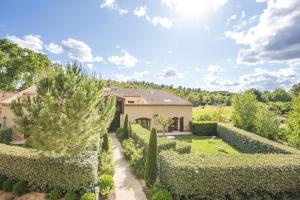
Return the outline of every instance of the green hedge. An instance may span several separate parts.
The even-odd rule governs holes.
[[[182,141],[176,141],[176,147],[175,151],[180,154],[187,154],[191,153],[191,145],[189,143]]]
[[[208,121],[206,122],[191,122],[190,124],[190,128],[192,132],[194,135],[205,136],[213,136],[217,135],[217,122],[212,122]]]
[[[165,151],[160,154],[160,179],[163,185],[177,197],[183,199],[225,199],[230,196],[229,200],[239,195],[240,199],[245,199],[242,194],[246,195],[260,194],[269,195],[270,199],[277,199],[278,195],[283,195],[288,194],[299,195],[300,191],[300,156],[287,154],[253,154],[231,155],[212,155],[190,154],[180,155],[173,151]]]
[[[12,140],[12,128],[7,128],[5,129],[1,129],[0,132],[0,143],[9,144],[10,144],[10,143]]]
[[[262,137],[253,133],[237,128],[231,126],[227,124],[218,123],[218,136],[234,147],[240,151],[244,153],[269,153],[296,154],[300,154],[300,151],[288,146],[274,142],[268,139]]]
[[[97,168],[98,162],[97,155],[97,151],[87,151],[83,153],[75,158],[65,158],[60,156],[46,155],[36,150],[19,147],[0,144],[0,174],[11,178],[28,181],[31,188],[40,191],[46,191],[51,188],[58,187],[68,191],[72,191],[89,189],[94,187],[97,180]]]

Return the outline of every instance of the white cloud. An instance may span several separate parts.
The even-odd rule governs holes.
[[[256,0],[257,3],[261,3],[266,2],[269,0]]]
[[[77,60],[81,62],[101,62],[102,60],[102,58],[98,56],[94,57],[93,58],[92,51],[92,50],[88,45],[81,41],[70,38],[65,41],[63,39],[62,44],[62,48],[66,51],[67,51],[70,58],[73,59]]]
[[[267,7],[261,15],[260,15],[258,24],[249,28],[248,30],[240,31],[229,31],[225,33],[226,37],[233,39],[236,43],[246,45],[247,47],[239,51],[237,61],[238,63],[247,64],[269,63],[276,62],[283,62],[300,59],[300,39],[299,35],[300,29],[299,23],[300,23],[300,0],[269,0],[267,6]]]
[[[45,48],[50,52],[54,54],[59,54],[63,52],[63,50],[62,46],[58,45],[54,43],[49,43],[51,44],[45,45]]]
[[[168,68],[163,71],[164,72],[157,73],[157,76],[162,79],[172,79],[181,78],[183,77],[183,73],[178,72],[177,70],[171,67]]]
[[[210,64],[208,67],[206,76],[206,80],[210,83],[208,84],[215,85],[219,82],[219,77],[222,70],[223,72],[223,68],[221,66],[217,65]]]
[[[146,79],[145,76],[147,76],[149,73],[149,71],[143,71],[141,72],[133,72],[135,73],[131,76],[129,76],[122,74],[116,74],[115,76],[118,81],[141,81]]]
[[[101,3],[100,8],[108,8],[113,10],[117,10],[115,11],[119,12],[120,15],[123,15],[128,13],[128,10],[126,9],[120,8],[116,1],[114,0],[103,0],[102,5]]]
[[[140,7],[136,7],[134,11],[134,15],[138,16],[139,17],[145,16],[146,14],[147,7],[146,6],[142,6]]]
[[[95,66],[94,65],[90,63],[86,65],[88,66],[87,67],[91,69]]]
[[[229,19],[228,17],[226,24],[229,25],[233,20],[237,19],[237,15],[232,15]]]
[[[138,61],[138,59],[133,56],[126,51],[127,50],[123,50],[121,51],[122,55],[120,56],[112,56],[108,57],[108,59],[107,60],[112,63],[116,65],[118,65],[128,68],[134,67]]]
[[[155,26],[159,25],[165,28],[171,28],[173,24],[173,23],[172,19],[171,19],[167,17],[155,16],[151,18],[152,17],[146,16],[146,19],[149,21]]]
[[[23,38],[18,37],[13,35],[9,36],[6,36],[6,38],[14,43],[15,43],[24,48],[27,48],[33,50],[37,52],[41,52],[43,49],[43,42],[41,40],[39,35],[27,35],[23,36]]]

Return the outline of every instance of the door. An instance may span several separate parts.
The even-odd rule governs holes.
[[[179,131],[182,132],[184,131],[184,117],[181,117],[180,120],[180,127]]]

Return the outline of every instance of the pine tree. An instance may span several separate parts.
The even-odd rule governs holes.
[[[103,151],[107,152],[109,149],[109,148],[108,133],[106,132],[103,137],[102,148]]]
[[[128,114],[125,115],[124,126],[124,139],[127,139],[129,137],[129,133],[128,118]]]
[[[147,186],[149,187],[156,181],[157,175],[157,137],[157,133],[155,128],[152,128],[148,146],[147,155],[146,161],[144,178]]]

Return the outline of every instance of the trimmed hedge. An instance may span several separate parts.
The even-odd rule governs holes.
[[[240,194],[248,195],[259,194],[270,195],[271,199],[277,199],[278,195],[283,195],[287,194],[300,195],[300,155],[274,154],[253,154],[231,155],[213,155],[191,154],[180,155],[173,151],[165,151],[160,154],[160,179],[162,184],[177,197],[183,199],[225,199],[228,197],[231,199],[237,196],[243,197],[237,199],[246,199]]]
[[[217,127],[218,132],[218,136],[234,147],[240,151],[244,153],[267,153],[290,154],[300,154],[300,151],[288,146],[274,142],[268,139],[262,137],[253,133],[237,128],[227,124],[219,123]]]
[[[214,122],[207,121],[203,122],[191,122],[190,127],[191,130],[194,135],[205,136],[213,136],[217,135],[217,122]]]
[[[12,128],[8,128],[4,129],[0,129],[0,143],[9,144],[10,144],[10,143],[12,140]]]
[[[97,151],[87,151],[76,157],[72,158],[66,158],[61,156],[47,155],[46,154],[36,150],[19,147],[0,144],[0,174],[11,178],[28,181],[28,182],[32,189],[42,191],[46,191],[54,187],[58,187],[68,191],[74,191],[94,188],[97,178],[97,168],[98,162],[97,155]]]
[[[190,154],[191,152],[191,145],[189,143],[182,141],[176,141],[176,147],[175,151],[180,154]]]

